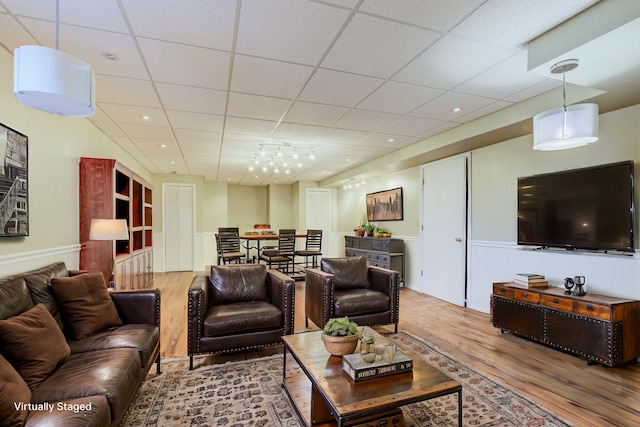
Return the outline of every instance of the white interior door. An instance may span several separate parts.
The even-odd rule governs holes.
[[[422,168],[423,185],[422,200],[422,232],[421,236],[422,260],[422,276],[421,291],[460,306],[465,306],[466,296],[466,277],[468,186],[468,173],[469,155],[462,155],[428,164]]]
[[[194,226],[194,212],[195,190],[192,185],[168,184],[163,184],[163,198],[164,212],[163,219],[165,258],[165,271],[189,271],[193,270]]]
[[[326,256],[327,252],[331,246],[331,236],[330,232],[331,226],[331,196],[329,190],[325,190],[307,189],[306,194],[306,221],[307,229],[320,229],[323,231],[322,236],[322,253]]]

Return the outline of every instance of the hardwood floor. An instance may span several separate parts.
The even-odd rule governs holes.
[[[399,330],[424,339],[476,371],[516,391],[574,426],[614,426],[627,427],[640,425],[640,363],[619,368],[609,368],[598,365],[588,366],[584,360],[508,334],[502,334],[491,325],[490,315],[454,305],[403,287],[400,299],[400,321]],[[162,290],[161,309],[161,357],[186,356],[186,316],[187,290],[195,272],[155,273],[154,286]],[[304,282],[296,282],[295,332],[305,331],[304,312]],[[219,355],[211,357],[213,362],[235,359],[243,355]],[[265,349],[265,353],[276,352],[277,348]],[[385,327],[390,333],[394,329]]]

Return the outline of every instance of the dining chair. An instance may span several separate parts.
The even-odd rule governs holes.
[[[276,266],[278,270],[287,273],[293,272],[293,263],[295,248],[295,229],[280,229],[278,233],[278,247],[274,249],[264,250],[260,256],[260,260],[265,262],[270,270]]]
[[[322,255],[321,249],[322,247],[322,229],[307,229],[305,245],[305,249],[295,250],[294,255],[298,257],[304,257],[304,261],[296,264],[305,267],[309,267],[316,268],[318,265],[318,257]]]
[[[224,231],[220,232],[215,235],[218,255],[218,265],[230,262],[240,263],[246,260],[246,254],[241,249],[239,235],[236,228],[236,231]]]

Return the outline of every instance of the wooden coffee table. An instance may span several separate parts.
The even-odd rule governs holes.
[[[386,413],[401,406],[455,393],[458,393],[458,425],[462,426],[462,389],[461,384],[425,362],[419,356],[403,350],[413,361],[413,371],[354,383],[343,371],[341,358],[329,355],[324,346],[321,335],[323,331],[315,331],[284,336],[283,386],[300,417],[309,426],[336,426],[354,425],[354,420]],[[286,353],[290,352],[304,374],[287,376]]]

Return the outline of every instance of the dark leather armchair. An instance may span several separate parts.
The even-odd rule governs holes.
[[[188,354],[190,358],[190,369],[193,369],[193,356],[203,354],[249,349],[282,343],[282,335],[292,334],[294,330],[295,281],[276,270],[268,270],[264,264],[238,264],[238,265],[212,266],[209,275],[198,275],[193,279],[188,294]]]
[[[321,269],[307,269],[305,277],[305,323],[307,327],[309,319],[322,329],[330,318],[347,316],[351,320],[362,326],[373,326],[389,324],[395,324],[395,331],[398,331],[399,311],[399,272],[368,265],[366,257],[352,257],[350,258],[322,258],[321,263]]]

